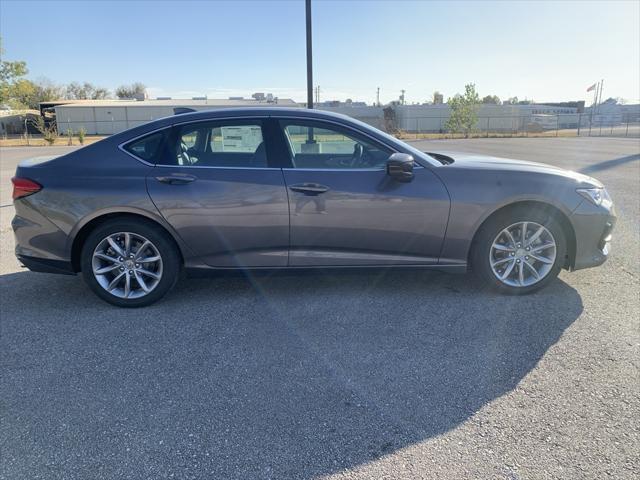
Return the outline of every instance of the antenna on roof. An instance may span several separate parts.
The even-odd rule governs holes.
[[[185,107],[176,107],[172,110],[174,110],[174,115],[178,115],[188,113],[196,112],[196,110],[191,108]]]

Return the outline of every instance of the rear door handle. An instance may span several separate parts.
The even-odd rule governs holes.
[[[190,183],[198,179],[197,177],[187,174],[173,174],[165,176],[157,176],[156,178],[159,182],[172,185],[182,185]]]
[[[327,186],[321,184],[313,183],[302,183],[300,184],[296,184],[289,186],[290,190],[308,195],[318,195],[326,192],[330,190]]]

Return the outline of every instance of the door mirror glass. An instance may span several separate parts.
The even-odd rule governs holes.
[[[398,182],[410,182],[414,176],[413,170],[414,164],[414,159],[411,155],[403,153],[394,153],[387,159],[387,174]]]

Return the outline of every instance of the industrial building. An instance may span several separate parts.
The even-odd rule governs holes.
[[[216,99],[198,98],[189,100],[169,99],[144,100],[140,101],[132,100],[99,100],[69,101],[69,103],[51,102],[51,106],[40,106],[46,108],[54,109],[59,133],[63,133],[70,129],[76,132],[83,127],[88,135],[108,135],[120,132],[143,124],[156,119],[173,115],[174,108],[181,107],[190,108],[194,110],[205,110],[235,107],[299,107],[300,105],[290,99],[278,99],[268,95],[261,99],[246,99],[242,98],[222,99]]]
[[[76,132],[83,127],[87,134],[110,135],[162,117],[174,115],[174,108],[184,107],[200,110],[235,107],[288,107],[301,108],[305,106],[290,99],[277,99],[270,95],[254,94],[253,98],[234,97],[227,99],[215,99],[197,98],[185,100],[168,98],[151,100],[108,100],[60,101],[41,104],[41,112],[54,111],[59,132],[63,133],[70,129]],[[618,124],[625,121],[638,122],[638,105],[601,104],[592,116],[590,107],[584,110],[583,102],[564,102],[552,104],[505,104],[501,105],[483,104],[478,106],[476,129],[480,131],[510,132],[576,128],[591,124]],[[314,108],[347,115],[384,130],[390,124],[385,119],[385,110],[392,110],[395,129],[407,132],[446,133],[446,123],[451,113],[449,104],[407,105],[369,106],[361,102],[334,102],[321,102]]]

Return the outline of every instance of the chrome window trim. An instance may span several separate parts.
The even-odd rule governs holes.
[[[324,122],[340,126],[370,139],[376,143],[381,144],[392,150],[393,153],[399,153],[398,148],[394,145],[387,143],[388,141],[380,139],[364,131],[358,130],[357,128],[345,123],[328,119],[300,116],[290,115],[273,115],[270,117],[280,120],[288,120],[286,119],[301,120]],[[431,161],[420,158],[419,159],[413,158],[416,166],[413,168],[428,168],[420,162],[425,161],[431,166],[438,166],[435,162],[431,164]],[[297,168],[297,170],[304,170],[327,171],[330,169],[309,169]],[[286,169],[296,170],[296,168],[287,167]],[[344,171],[348,169],[337,169],[335,170]],[[384,168],[380,169],[372,169],[375,170],[384,170]],[[366,169],[353,169],[356,170],[368,170]]]
[[[249,167],[217,166],[212,166],[180,165],[166,165],[158,164],[156,165],[151,165],[160,168],[171,168],[208,169],[234,170],[282,170],[282,167]]]
[[[347,124],[334,120],[309,116],[300,116],[289,114],[281,115],[276,113],[275,115],[259,116],[227,116],[179,122],[179,121],[154,129],[120,143],[118,149],[145,165],[153,167],[157,166],[187,168],[248,169],[273,170],[296,169],[288,167],[284,168],[280,167],[226,167],[204,166],[197,167],[189,166],[172,165],[152,164],[136,156],[124,149],[124,146],[139,139],[157,132],[170,129],[176,126],[194,123],[212,122],[213,121],[258,119],[263,121],[270,118],[281,120],[297,120],[318,121],[336,125],[351,130],[376,142],[384,145],[390,149],[395,153],[399,153],[397,147],[366,132],[357,129]],[[418,160],[424,159],[414,159],[419,167],[426,168]],[[441,166],[428,160],[424,160],[431,166]],[[343,171],[347,169],[338,169]],[[323,170],[312,169],[319,171]]]
[[[301,168],[287,167],[283,167],[282,170],[285,171],[319,171],[342,172],[363,172],[365,171],[386,172],[386,168],[383,167],[379,168]],[[418,165],[413,168],[415,169],[424,169],[423,165]]]
[[[186,168],[201,168],[224,169],[238,169],[261,170],[280,170],[280,167],[228,167],[206,166],[176,165],[153,164],[138,157],[125,149],[125,146],[142,138],[153,134],[163,130],[168,130],[176,126],[207,122],[211,122],[219,120],[235,120],[256,119],[263,121],[270,117],[266,116],[244,116],[240,117],[236,116],[222,117],[190,121],[186,121],[174,123],[149,131],[120,143],[118,149],[145,165],[153,167]]]

